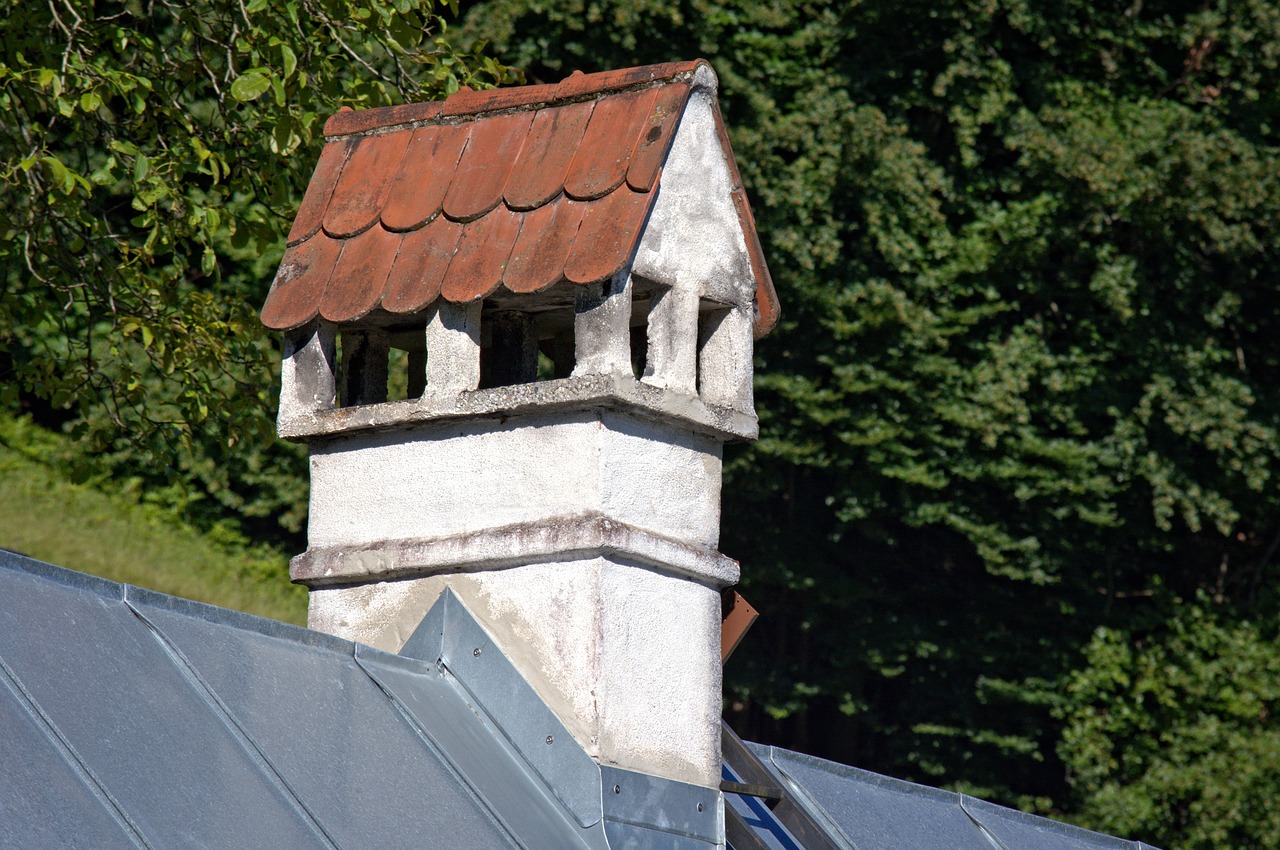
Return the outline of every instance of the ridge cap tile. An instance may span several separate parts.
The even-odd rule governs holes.
[[[556,86],[546,84],[492,89],[481,91],[461,90],[443,101],[442,117],[475,115],[512,108],[542,104],[550,104],[554,99]]]
[[[339,137],[352,134],[365,133],[375,130],[415,122],[423,122],[435,120],[440,117],[444,101],[425,101],[416,103],[404,104],[360,110],[353,110],[349,107],[344,107],[328,119],[324,127],[324,135],[328,137]]]
[[[700,64],[708,64],[705,60],[698,59],[690,61],[661,63],[622,69],[609,70],[587,74],[578,71],[561,81],[556,90],[556,99],[561,100],[596,94],[604,94],[608,91],[660,80],[668,80],[680,74],[695,71]]]

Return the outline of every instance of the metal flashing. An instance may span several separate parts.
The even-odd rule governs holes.
[[[434,659],[417,655],[423,661],[438,661],[455,679],[582,827],[589,827],[602,821],[600,768],[578,743],[452,592],[447,588],[418,627],[427,631],[420,639],[416,630],[401,653],[431,653],[439,629],[439,655]]]
[[[465,691],[444,667],[356,646],[356,661],[419,731],[454,767],[460,780],[485,801],[510,834],[523,846],[551,850],[604,850],[607,846],[600,822],[585,827],[575,822],[553,793],[485,715],[466,699]],[[452,699],[427,698],[431,689],[422,686],[427,679],[453,690]]]
[[[716,844],[723,833],[723,816],[720,793],[716,790],[610,766],[600,766],[603,789],[604,818],[608,822],[633,826],[712,844]]]

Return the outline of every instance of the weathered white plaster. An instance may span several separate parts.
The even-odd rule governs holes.
[[[664,164],[655,204],[632,265],[632,274],[669,286],[693,286],[701,296],[727,304],[751,305],[755,286],[741,224],[732,197],[734,185],[717,132],[712,90],[695,86]]]
[[[713,589],[604,556],[580,560],[313,590],[309,626],[393,652],[398,651],[446,586],[452,589],[591,756],[602,762],[715,788],[719,781],[719,594]]]
[[[316,413],[333,409],[336,401],[335,367],[336,361],[335,333],[318,322],[313,322],[306,326],[285,334],[283,356],[281,367],[281,391],[277,426],[282,436],[298,428],[313,427]]]
[[[356,435],[313,448],[311,459],[311,494],[308,547],[355,546],[372,542],[459,534],[512,524],[592,512],[699,546],[714,547],[718,539],[721,444],[716,440],[617,413],[561,414],[551,412],[507,419],[433,423],[408,431]]]
[[[427,352],[425,392],[433,396],[478,388],[480,378],[480,334],[481,302],[455,304],[439,299],[430,311],[425,331],[425,343]]]
[[[609,555],[671,575],[693,578],[716,588],[730,587],[740,579],[738,563],[709,547],[697,546],[594,514],[554,517],[460,534],[311,548],[291,560],[290,575],[293,580],[313,588],[336,584],[415,577],[438,573],[501,569],[530,564]]]
[[[632,378],[629,333],[631,314],[632,285],[628,270],[624,269],[610,280],[578,287],[575,292],[574,318],[575,350],[574,376],[593,375],[624,375]]]

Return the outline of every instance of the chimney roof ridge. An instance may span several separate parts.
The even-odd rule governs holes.
[[[460,123],[502,112],[529,111],[597,99],[630,90],[692,80],[699,69],[704,67],[714,75],[709,62],[703,58],[690,61],[664,63],[585,74],[577,70],[558,83],[499,88],[478,91],[464,88],[442,100],[357,110],[345,106],[325,121],[324,134],[328,141],[354,135],[368,135],[431,124]]]

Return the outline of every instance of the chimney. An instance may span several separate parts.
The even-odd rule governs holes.
[[[588,753],[600,763],[717,789],[720,780],[721,590],[738,581],[738,564],[717,551],[723,443],[755,438],[751,344],[777,320],[776,300],[717,105],[715,75],[700,60],[570,77],[559,84],[456,94],[446,101],[336,114],[326,126],[327,139],[261,318],[285,337],[279,432],[310,449],[311,496],[307,551],[292,560],[291,577],[310,588],[310,627],[397,652],[446,588],[462,602]]]

